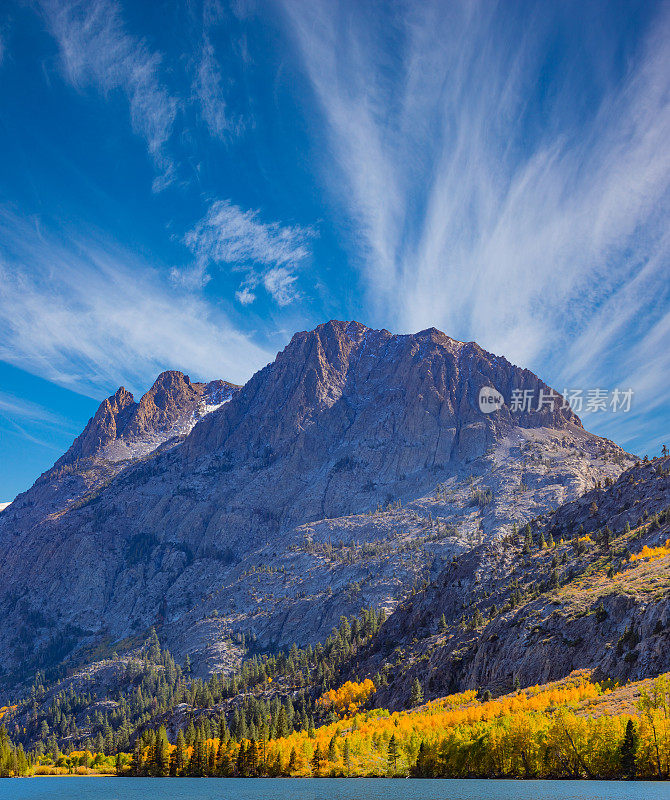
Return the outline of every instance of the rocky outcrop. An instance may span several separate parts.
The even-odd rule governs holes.
[[[99,454],[108,444],[121,437],[131,417],[137,406],[131,393],[127,391],[124,387],[120,387],[116,393],[102,402],[93,418],[89,421],[84,430],[65,454],[55,464],[56,468],[71,464],[81,459],[91,458]]]
[[[588,433],[559,396],[551,405],[516,412],[507,403],[490,415],[480,412],[479,389],[492,385],[508,399],[514,390],[551,391],[538,377],[470,343],[457,342],[435,329],[399,336],[351,322],[331,322],[295,336],[277,358],[237,391],[220,384],[195,385],[178,373],[164,373],[139,403],[112,401],[92,420],[76,449],[83,455],[49,472],[0,516],[0,553],[4,579],[0,594],[0,660],[8,670],[29,669],[76,653],[80,644],[119,639],[158,624],[163,642],[180,658],[188,651],[197,669],[223,669],[227,642],[243,633],[263,648],[322,640],[343,613],[354,613],[365,606],[393,608],[421,579],[434,573],[442,562],[497,536],[516,519],[527,519],[580,494],[598,480],[617,476],[631,459],[614,444]]]

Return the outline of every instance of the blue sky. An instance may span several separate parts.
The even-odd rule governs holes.
[[[150,2],[40,0],[1,4],[0,22],[0,500],[10,500],[63,452],[103,399],[122,384],[140,395],[163,368],[179,368],[195,379],[225,378],[242,383],[286,344],[291,334],[332,318],[352,319],[403,333],[436,326],[457,339],[471,340],[536,372],[556,388],[634,388],[632,412],[583,415],[586,426],[636,452],[656,454],[669,433],[670,306],[668,272],[670,249],[670,4],[651,2],[318,2]]]

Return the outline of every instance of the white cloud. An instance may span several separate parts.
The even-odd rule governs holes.
[[[294,286],[297,279],[295,275],[291,274],[285,267],[276,267],[269,270],[263,277],[263,284],[265,288],[280,306],[287,305],[297,296]]]
[[[581,34],[575,8],[525,15],[521,21],[500,6],[484,3],[401,3],[381,20],[367,6],[285,0],[288,23],[327,129],[323,177],[357,232],[352,248],[359,261],[377,323],[410,332],[433,324],[460,339],[475,339],[483,346],[556,380],[572,378],[588,386],[602,374],[609,385],[633,380],[650,384],[648,394],[667,381],[666,349],[646,348],[639,322],[643,314],[647,325],[664,327],[670,242],[666,233],[670,193],[670,15],[666,6],[652,23],[638,50],[629,52],[627,71],[620,77],[612,55],[616,50],[593,29]],[[548,41],[559,23],[585,38],[550,68],[547,63]],[[529,106],[548,80],[545,96],[532,111]],[[647,369],[641,358],[661,359],[657,369]],[[638,341],[620,359],[622,342]],[[555,19],[562,13],[574,14],[570,21]]]
[[[206,215],[184,236],[184,242],[194,254],[196,265],[190,272],[174,274],[189,283],[202,284],[208,280],[210,267],[225,264],[234,270],[245,273],[244,281],[236,295],[239,302],[249,304],[255,297],[253,290],[262,284],[279,305],[286,305],[297,297],[295,287],[296,277],[295,273],[309,257],[311,240],[315,234],[311,229],[297,225],[285,226],[278,223],[262,221],[258,211],[243,209],[227,200],[213,202]]]
[[[68,421],[60,415],[56,413],[52,410],[32,401],[18,397],[8,392],[0,391],[0,415],[8,415],[14,418],[21,418],[25,420],[59,428],[68,427]]]
[[[211,135],[216,138],[226,141],[241,134],[244,126],[241,119],[230,110],[226,98],[221,68],[215,54],[215,50],[209,35],[206,31],[203,37],[197,64],[196,75],[193,88],[201,109],[202,117]]]
[[[182,369],[194,379],[222,378],[243,383],[253,371],[268,362],[270,354],[254,344],[206,302],[180,288],[166,284],[155,270],[107,242],[61,241],[4,212],[0,217],[0,239],[7,255],[0,255],[0,358],[30,372],[96,398],[123,384],[135,392],[145,390],[157,373],[166,368]]]
[[[161,56],[150,49],[144,40],[126,32],[119,5],[111,0],[41,0],[40,6],[49,29],[57,41],[66,77],[77,88],[92,86],[105,95],[116,90],[123,92],[127,98],[133,130],[144,139],[158,173],[153,187],[158,191],[172,180],[175,167],[167,147],[177,113],[177,100],[171,96],[161,81]]]
[[[235,295],[238,302],[242,305],[248,305],[254,302],[257,297],[253,294],[248,287],[244,287],[243,289],[236,291]]]
[[[53,435],[56,430],[59,434],[69,431],[73,437],[79,432],[73,428],[70,421],[37,403],[13,395],[5,392],[0,392],[0,432],[4,434],[11,433],[18,434],[20,438],[32,442],[48,449],[58,451],[59,447],[49,440],[50,436],[42,437],[42,433]],[[30,427],[29,431],[22,423],[26,424]]]

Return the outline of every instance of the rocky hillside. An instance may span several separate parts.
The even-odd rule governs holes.
[[[200,672],[231,669],[245,647],[268,649],[323,640],[340,617],[367,607],[393,609],[413,588],[440,573],[445,563],[509,532],[514,521],[524,522],[580,495],[634,463],[613,443],[588,433],[559,396],[554,404],[517,412],[508,404],[514,390],[551,391],[538,377],[471,343],[457,342],[435,329],[399,336],[351,322],[331,322],[295,336],[277,358],[239,389],[223,383],[193,384],[181,373],[164,373],[137,404],[123,388],[105,402],[69,451],[0,516],[0,554],[4,575],[0,591],[0,659],[8,685],[37,669],[80,657],[84,647],[107,646],[157,625],[164,643],[181,659],[187,652]],[[479,391],[484,386],[497,388],[507,403],[489,415],[479,410]]]
[[[430,584],[400,605],[387,621],[358,669],[364,674],[385,676],[377,700],[381,706],[404,707],[414,681],[418,676],[428,698],[448,691],[476,688],[498,694],[510,690],[516,682],[526,686],[563,677],[575,669],[590,668],[598,678],[625,680],[654,676],[670,669],[670,458],[658,459],[630,467],[615,481],[596,488],[550,513],[539,516],[513,536],[495,537],[451,562]]]

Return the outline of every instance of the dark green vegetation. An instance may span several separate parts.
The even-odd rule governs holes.
[[[384,619],[384,613],[366,609],[359,617],[342,621],[325,643],[301,649],[294,645],[289,652],[251,657],[230,677],[216,674],[205,680],[192,676],[189,661],[179,667],[167,650],[161,649],[156,632],[152,631],[147,642],[130,656],[108,662],[117,687],[102,697],[91,691],[78,691],[72,681],[65,680],[49,686],[38,673],[28,697],[11,709],[11,736],[27,745],[37,755],[49,753],[56,762],[63,752],[85,750],[111,755],[129,751],[146,729],[166,723],[171,730],[182,726],[188,746],[198,738],[207,739],[228,730],[228,737],[238,742],[248,739],[271,738],[313,728],[315,724],[329,721],[331,715],[315,707],[315,700],[324,692],[342,683],[345,668],[350,670],[362,646],[376,634]]]
[[[4,725],[0,725],[0,777],[19,776],[27,774],[30,766],[29,761],[23,749],[22,745],[15,746],[9,739],[6,729]]]

